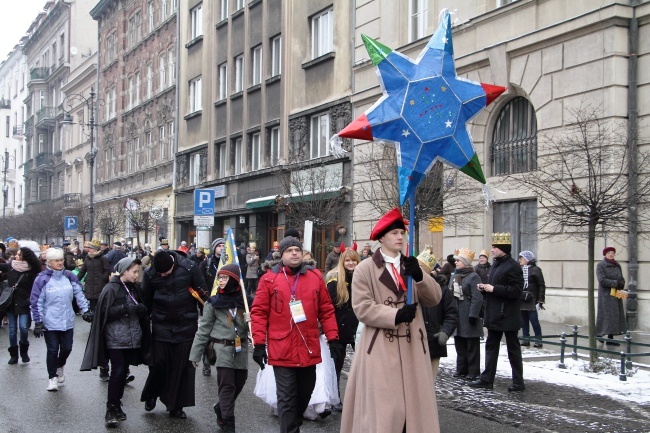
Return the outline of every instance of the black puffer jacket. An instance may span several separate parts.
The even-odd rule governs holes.
[[[80,281],[86,276],[84,283],[84,294],[87,299],[98,299],[103,287],[109,282],[110,274],[110,269],[109,262],[105,255],[99,254],[96,256],[89,254],[80,268],[78,276]]]
[[[137,305],[127,293],[119,276],[114,275],[109,283],[105,286],[104,291],[112,291],[114,299],[112,305],[108,307],[106,321],[104,328],[104,337],[107,349],[131,349],[140,348],[143,334],[140,324],[140,319],[137,314],[128,314],[127,305]],[[139,289],[134,283],[126,283],[131,295],[137,300],[141,299],[139,293]]]
[[[219,267],[219,258],[215,257],[214,255],[210,255],[209,258],[203,261],[198,265],[208,289],[212,290],[216,276],[218,265]]]
[[[153,340],[161,342],[176,343],[187,341],[193,341],[198,326],[198,301],[189,293],[189,288],[194,288],[202,297],[207,300],[206,283],[200,270],[196,263],[174,252],[168,252],[174,259],[174,269],[170,275],[163,277],[155,271],[153,266],[146,270],[143,277],[142,288],[143,298],[151,317]]]
[[[422,309],[427,335],[430,359],[443,357],[447,357],[447,345],[443,346],[439,344],[438,340],[434,335],[441,331],[446,333],[448,337],[452,336],[456,328],[458,321],[458,312],[452,291],[451,292],[446,285],[441,287],[442,293],[442,297],[438,305],[431,307],[423,307]]]
[[[519,264],[512,258],[510,254],[495,259],[490,271],[488,279],[488,284],[494,285],[494,291],[486,294],[486,306],[484,322],[484,326],[488,329],[500,331],[516,331],[521,328],[520,307],[520,298],[523,291],[523,273]]]
[[[346,271],[346,283],[349,297],[347,302],[337,307],[338,299],[337,292],[338,278],[338,274],[327,282],[327,287],[330,297],[335,308],[336,321],[339,329],[339,341],[342,343],[354,343],[359,321],[352,308],[351,300],[351,283],[353,276],[352,272]]]
[[[531,260],[526,270],[523,266],[522,269],[524,276],[527,270],[528,280],[527,287],[524,287],[524,291],[530,292],[534,297],[528,301],[521,301],[521,310],[534,311],[537,303],[545,304],[545,283],[542,271],[537,265],[535,260]],[[525,276],[524,280],[526,280]]]
[[[480,264],[480,263],[475,266],[475,271],[479,276],[481,280],[481,283],[485,284],[488,283],[488,277],[491,266],[490,263]]]
[[[13,294],[12,303],[6,312],[18,315],[30,314],[30,299],[31,291],[34,281],[40,270],[40,268],[34,272],[29,271],[25,272],[19,272],[13,269],[10,263],[0,263],[0,271],[7,273],[8,277],[7,282],[8,287],[12,287],[20,280],[19,284]]]

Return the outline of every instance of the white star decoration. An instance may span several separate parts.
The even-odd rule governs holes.
[[[451,128],[452,126],[452,122],[449,120],[448,119],[445,123],[445,124],[447,128]]]
[[[448,40],[447,38],[443,36],[442,39],[443,44],[445,44],[449,41]]]
[[[407,130],[403,130],[402,134],[401,135],[405,137],[408,137],[410,134],[411,133]]]

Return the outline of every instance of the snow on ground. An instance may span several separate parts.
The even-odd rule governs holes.
[[[628,376],[626,381],[619,381],[619,374],[597,373],[584,372],[581,367],[588,364],[588,359],[582,358],[574,360],[570,357],[565,357],[566,370],[558,367],[560,359],[559,353],[545,349],[532,349],[522,348],[524,360],[524,379],[574,387],[590,393],[607,396],[615,399],[639,403],[650,403],[650,371],[633,366],[632,371],[633,375]],[[499,355],[499,360],[497,368],[497,377],[511,378],[511,371],[507,356],[506,346],[502,343]],[[448,358],[441,358],[440,365],[455,371],[456,353],[452,338],[447,350]],[[481,368],[484,368],[485,352],[484,341],[481,341]],[[620,366],[620,362],[615,362],[616,367]]]

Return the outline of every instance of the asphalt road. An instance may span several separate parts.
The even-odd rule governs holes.
[[[452,372],[443,368],[440,372],[437,387],[441,432],[458,433],[571,432],[650,432],[649,407],[620,402],[574,389],[540,382],[527,381],[527,390],[523,393],[507,393],[507,381],[498,379],[494,391],[472,390],[464,382],[451,377]],[[32,362],[26,364],[8,365],[8,328],[4,325],[0,330],[0,433],[64,433],[105,431],[104,420],[107,384],[98,380],[98,372],[80,372],[79,368],[90,326],[77,317],[73,351],[66,367],[65,382],[56,393],[46,392],[47,376],[45,361],[45,344],[43,339],[36,339],[30,334]],[[217,432],[216,419],[211,407],[217,400],[216,372],[206,378],[198,371],[196,377],[196,406],[185,409],[189,419],[183,420],[171,419],[160,402],[153,412],[145,412],[139,396],[148,372],[146,366],[131,369],[137,379],[127,386],[123,400],[128,419],[113,431],[153,433]],[[253,394],[258,367],[251,361],[248,382],[237,402],[236,419],[238,432],[279,432],[278,424],[269,407]],[[339,432],[340,415],[336,413],[321,421],[306,421],[301,432]],[[345,373],[341,386],[344,393]]]

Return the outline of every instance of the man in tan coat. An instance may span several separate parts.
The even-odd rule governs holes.
[[[405,231],[407,223],[397,208],[383,215],[370,235],[371,240],[380,240],[382,247],[368,260],[362,261],[356,268],[352,282],[352,305],[355,313],[364,326],[354,356],[346,389],[341,424],[341,433],[366,432],[380,433],[421,432],[439,433],[438,413],[426,331],[420,304],[424,306],[436,306],[442,297],[440,287],[428,273],[422,271],[416,257],[404,257],[401,252],[406,241]],[[406,288],[408,276],[413,277],[413,304],[406,304]]]

